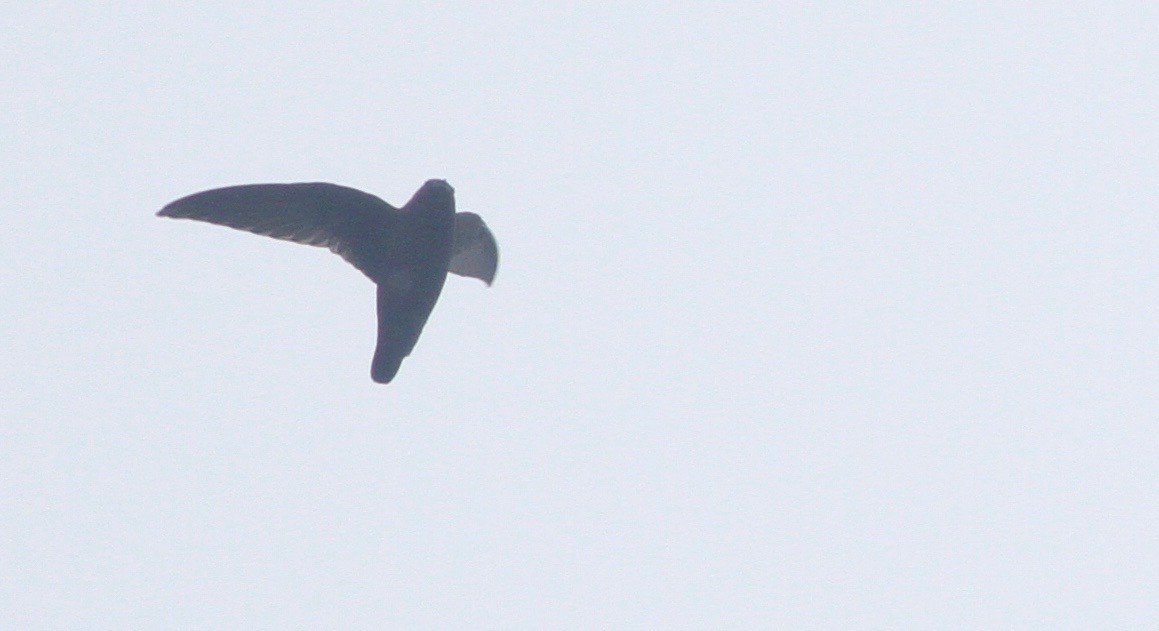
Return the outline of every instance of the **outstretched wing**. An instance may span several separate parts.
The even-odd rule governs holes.
[[[384,254],[379,251],[397,220],[398,210],[376,196],[352,188],[326,183],[294,183],[241,185],[204,191],[174,201],[160,210],[157,216],[193,219],[230,227],[289,241],[328,248],[369,276],[375,266],[375,261]]]
[[[378,383],[389,383],[395,376],[402,362],[412,351],[437,300],[446,277],[445,273],[427,274],[401,271],[393,277],[377,284],[377,305],[378,327],[377,343],[371,367],[371,378]]]
[[[448,271],[462,276],[480,279],[488,285],[492,283],[497,270],[498,260],[497,244],[491,232],[481,218],[476,214],[468,212],[460,212],[455,215],[453,247]]]

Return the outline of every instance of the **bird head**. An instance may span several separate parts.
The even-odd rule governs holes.
[[[447,207],[454,208],[454,188],[444,180],[440,179],[432,179],[425,182],[415,194],[407,205],[417,204],[423,207]]]

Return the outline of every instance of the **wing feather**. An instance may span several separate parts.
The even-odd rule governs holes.
[[[199,220],[298,243],[328,248],[369,276],[384,253],[378,252],[375,244],[383,244],[397,221],[399,211],[378,197],[352,188],[326,183],[295,183],[291,184],[257,184],[226,187],[201,192],[174,201],[160,210],[158,216]]]

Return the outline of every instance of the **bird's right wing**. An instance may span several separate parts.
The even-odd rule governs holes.
[[[448,271],[458,275],[480,279],[488,285],[492,283],[496,273],[498,262],[498,253],[497,244],[492,234],[479,215],[468,212],[460,212],[455,214],[454,238]]]
[[[209,190],[178,199],[159,210],[157,216],[193,219],[230,227],[289,241],[328,248],[369,276],[379,253],[374,245],[383,243],[397,220],[398,210],[376,196],[352,188],[326,183],[295,183],[291,184],[261,184],[234,186]]]

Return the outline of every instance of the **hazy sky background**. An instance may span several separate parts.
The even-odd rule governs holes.
[[[22,2],[0,11],[0,214],[0,344],[0,628],[7,629],[776,629],[1145,629],[1159,620],[1159,336],[1159,123],[1159,11],[1154,3],[543,3]],[[329,181],[365,189],[399,205],[432,176],[454,184],[460,209],[481,213],[499,239],[502,259],[495,287],[451,276],[414,353],[388,387],[368,378],[375,333],[373,284],[332,253],[213,226],[154,218],[165,202],[206,188],[252,182]]]

